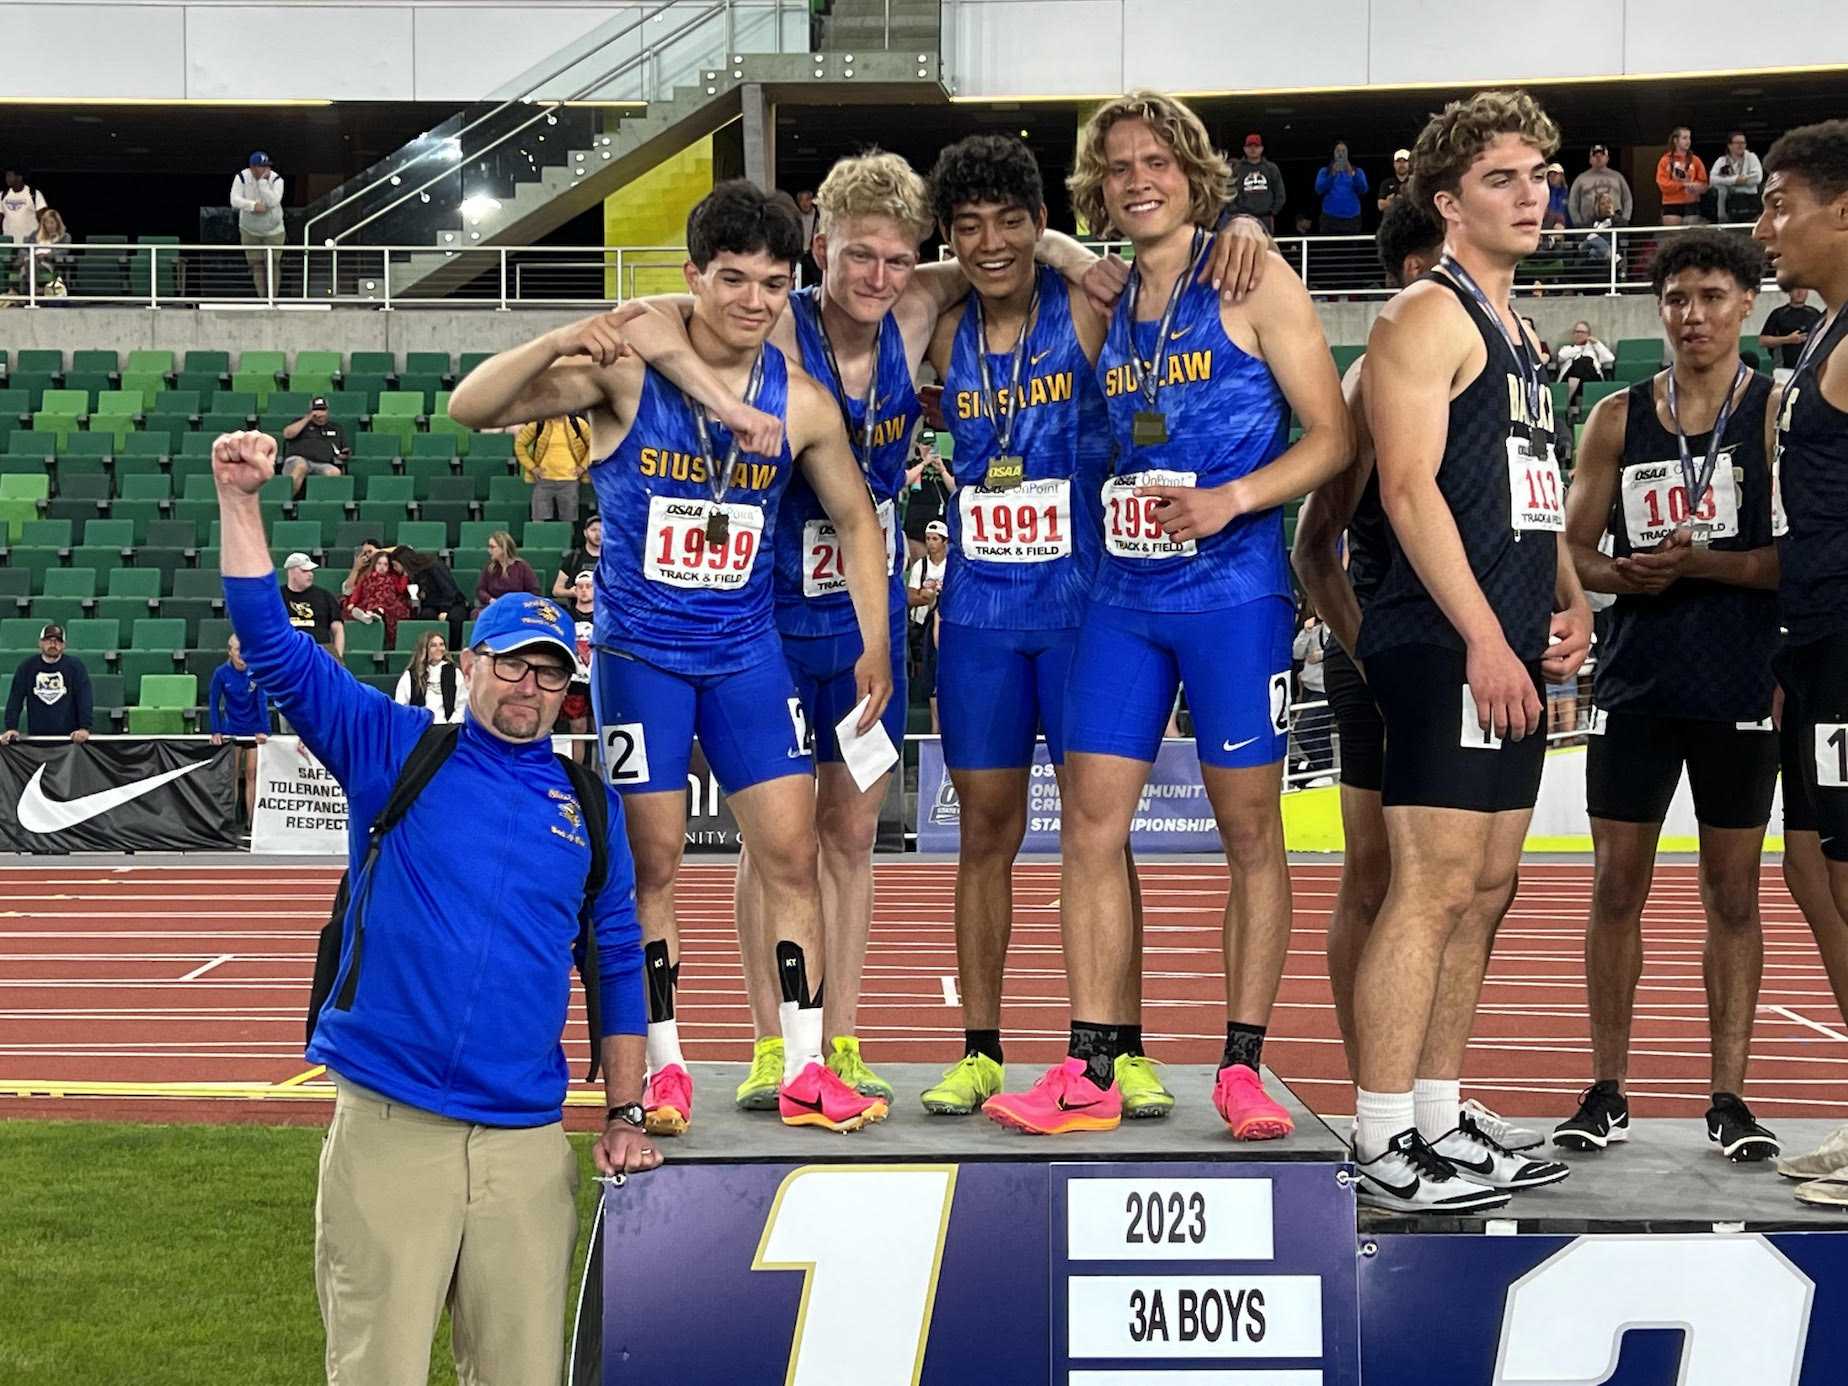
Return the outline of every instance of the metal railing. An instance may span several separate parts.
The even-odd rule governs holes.
[[[493,307],[597,306],[648,293],[679,291],[678,272],[686,252],[676,246],[277,246],[84,244],[10,248],[0,243],[0,304],[37,308],[95,304],[131,304],[149,308],[184,307],[307,309],[340,305],[391,309],[416,306]],[[1522,264],[1515,287],[1522,295],[1648,293],[1648,265],[1661,238],[1675,228],[1624,228],[1603,234],[1569,230]],[[1380,299],[1390,295],[1369,237],[1282,238],[1277,246],[1318,299]],[[1096,242],[1093,248],[1123,252],[1124,243]],[[1723,228],[1747,236],[1749,224]]]

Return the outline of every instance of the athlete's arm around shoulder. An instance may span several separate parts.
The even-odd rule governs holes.
[[[1361,385],[1363,362],[1358,360],[1350,365],[1341,387],[1357,437],[1353,461],[1309,494],[1298,517],[1292,553],[1292,566],[1313,605],[1339,643],[1351,656],[1356,646],[1361,616],[1355,592],[1339,553],[1340,539],[1352,520],[1373,468],[1373,454],[1365,432],[1364,397]]]
[[[840,543],[847,585],[864,649],[855,666],[856,688],[868,702],[857,728],[864,734],[878,720],[892,692],[889,645],[887,564],[885,536],[873,507],[870,490],[848,442],[836,401],[809,376],[792,373],[789,377],[787,413],[791,453],[835,527]]]
[[[1332,478],[1352,461],[1355,449],[1355,431],[1322,326],[1306,287],[1275,251],[1257,288],[1237,305],[1220,300],[1221,320],[1230,336],[1241,317],[1256,336],[1259,350],[1285,398],[1305,427],[1302,437],[1272,462],[1236,482],[1240,513],[1270,509],[1305,494]]]
[[[1567,492],[1565,538],[1573,566],[1585,590],[1616,594],[1633,594],[1644,590],[1625,577],[1613,558],[1599,549],[1617,496],[1627,424],[1627,391],[1604,397],[1592,410],[1579,441],[1571,484]]]

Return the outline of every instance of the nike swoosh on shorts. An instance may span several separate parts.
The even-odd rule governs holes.
[[[1254,736],[1235,743],[1228,741],[1222,742],[1222,751],[1227,752],[1235,752],[1255,743],[1259,738]]]
[[[18,820],[23,830],[36,834],[49,834],[67,830],[135,800],[210,763],[199,761],[150,778],[66,801],[55,801],[46,796],[41,783],[47,766],[40,765],[22,791],[18,804]]]

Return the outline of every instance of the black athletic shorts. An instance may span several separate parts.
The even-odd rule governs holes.
[[[1778,773],[1778,742],[1768,723],[1736,723],[1659,716],[1642,712],[1599,710],[1593,720],[1586,765],[1588,816],[1627,823],[1662,823],[1686,766],[1697,820],[1703,826],[1725,829],[1763,828],[1768,822]]]
[[[1824,856],[1834,861],[1848,862],[1848,632],[1779,651],[1773,667],[1785,695],[1779,748],[1784,784],[1784,818],[1786,831],[1817,831]]]
[[[1377,793],[1382,787],[1384,744],[1384,724],[1376,701],[1362,674],[1346,651],[1331,639],[1323,660],[1326,696],[1335,724],[1339,745],[1339,780],[1342,785]]]
[[[1435,645],[1405,645],[1378,652],[1367,660],[1367,681],[1379,706],[1387,736],[1382,781],[1382,807],[1421,806],[1492,812],[1532,809],[1537,800],[1546,747],[1543,683],[1538,659],[1525,664],[1542,709],[1539,728],[1521,740],[1497,742],[1480,731],[1474,700],[1466,684],[1465,652]]]

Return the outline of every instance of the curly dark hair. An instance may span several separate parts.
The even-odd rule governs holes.
[[[689,259],[703,272],[719,253],[747,255],[760,251],[794,266],[802,252],[801,228],[791,200],[768,194],[746,179],[733,179],[719,183],[689,214],[686,232]]]
[[[1822,201],[1831,201],[1848,190],[1848,119],[1834,119],[1789,130],[1773,143],[1762,162],[1767,181],[1774,173],[1785,172],[1800,177],[1813,188]]]
[[[1446,234],[1443,224],[1409,196],[1400,196],[1392,201],[1382,216],[1376,235],[1378,256],[1389,283],[1399,286],[1405,257],[1416,254],[1435,254],[1443,246]]]
[[[1670,279],[1677,273],[1688,270],[1716,270],[1730,274],[1742,290],[1756,290],[1765,278],[1766,258],[1762,249],[1744,234],[1722,231],[1716,228],[1698,227],[1670,234],[1662,240],[1652,263],[1652,283],[1655,296],[1661,298]]]
[[[1025,144],[1015,138],[998,135],[969,136],[943,149],[929,177],[933,209],[941,225],[947,227],[959,206],[986,203],[1020,207],[1037,216],[1045,204],[1043,180],[1035,156]]]
[[[1450,103],[1430,118],[1413,146],[1410,197],[1435,216],[1435,196],[1440,192],[1456,193],[1465,174],[1484,149],[1502,134],[1516,134],[1550,159],[1560,145],[1560,129],[1526,90],[1487,90]]]

